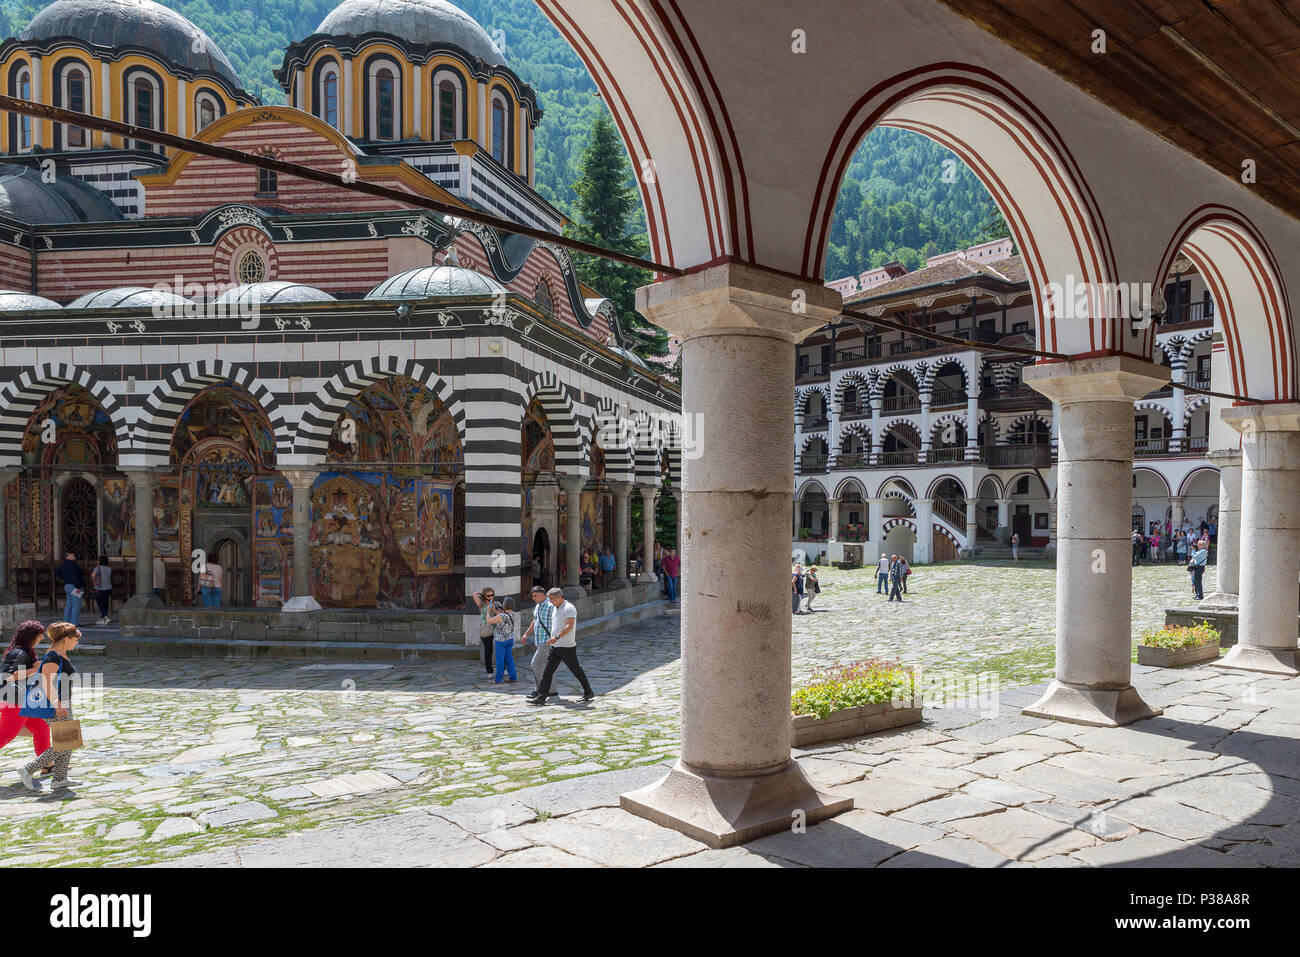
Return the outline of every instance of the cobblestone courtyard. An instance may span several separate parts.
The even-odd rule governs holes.
[[[570,681],[564,705],[532,710],[523,703],[531,679],[499,686],[484,682],[481,667],[469,661],[315,664],[221,660],[81,658],[82,670],[102,673],[100,691],[83,692],[77,702],[88,746],[74,756],[73,777],[84,782],[74,793],[34,795],[21,789],[14,771],[30,753],[30,738],[18,737],[4,753],[0,808],[5,864],[112,865],[161,862],[200,852],[224,852],[263,839],[325,826],[351,825],[382,816],[622,769],[635,776],[658,773],[650,765],[673,760],[678,750],[678,618],[666,617],[581,642],[584,665],[601,697],[586,707],[574,701]],[[1029,684],[1051,676],[1055,571],[1041,562],[1011,567],[963,564],[917,568],[906,604],[888,605],[868,573],[826,570],[816,613],[795,618],[794,675],[798,683],[815,667],[872,656],[888,656],[930,671],[997,672],[1004,685]],[[1167,565],[1134,570],[1134,633],[1161,622],[1165,605],[1187,603],[1187,574]]]

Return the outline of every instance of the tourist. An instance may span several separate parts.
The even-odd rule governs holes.
[[[908,590],[908,578],[910,577],[911,569],[909,561],[904,557],[900,556],[900,561],[902,568],[902,590],[903,594],[907,594]]]
[[[84,592],[85,582],[83,573],[72,551],[66,551],[65,560],[56,572],[58,578],[63,583],[65,594],[65,605],[63,611],[64,620],[78,624]]]
[[[47,627],[50,648],[41,659],[39,667],[48,700],[54,705],[55,716],[50,719],[50,724],[73,720],[71,695],[72,689],[72,676],[77,672],[68,656],[77,647],[81,634],[75,624],[68,622],[56,622]],[[72,751],[55,751],[51,744],[18,771],[23,784],[29,791],[39,789],[32,775],[43,768],[53,766],[51,786],[54,790],[73,787],[80,783],[69,779],[68,774]]]
[[[551,648],[549,641],[553,631],[551,624],[554,616],[555,608],[546,598],[546,590],[540,586],[534,586],[530,594],[535,604],[533,612],[533,621],[523,636],[525,643],[532,639],[537,646],[531,661],[531,665],[535,680],[535,693],[540,690],[545,669]],[[550,695],[558,695],[558,691],[551,691]],[[536,631],[536,638],[532,637]]]
[[[889,575],[891,560],[889,555],[882,554],[877,565],[877,578],[878,594],[888,594]]]
[[[224,571],[220,564],[212,560],[208,560],[199,576],[199,584],[204,607],[219,607],[221,603]]]
[[[681,561],[676,549],[669,548],[665,551],[662,563],[664,578],[668,594],[668,600],[675,603],[679,601],[678,588]]]
[[[544,705],[550,692],[550,684],[556,670],[561,663],[565,664],[582,685],[584,702],[593,700],[596,696],[578,660],[576,644],[576,608],[565,599],[560,588],[553,588],[547,594],[547,598],[556,609],[553,619],[555,634],[548,641],[550,650],[540,688],[526,699],[530,705]]]
[[[1193,590],[1197,600],[1203,600],[1203,577],[1208,559],[1208,539],[1203,539],[1196,543],[1196,547],[1188,563],[1188,569],[1191,574]]]
[[[1158,524],[1152,529],[1149,541],[1150,542],[1151,556],[1153,561],[1158,562],[1161,560],[1160,553],[1161,539]]]
[[[902,602],[901,592],[902,578],[903,579],[901,557],[897,555],[891,555],[891,560],[889,566],[889,575],[891,588],[888,601],[892,602],[896,600]]]
[[[534,586],[540,586],[543,584],[542,571],[542,564],[540,554],[535,554],[532,559],[532,582]]]
[[[483,655],[483,661],[486,674],[490,680],[494,673],[494,659],[495,627],[487,620],[496,613],[494,599],[495,593],[493,588],[489,588],[473,593],[473,598],[480,613],[480,637]]]
[[[1014,533],[1011,537],[1010,544],[1013,559],[1013,563],[1018,563],[1018,550],[1020,541],[1018,533]]]
[[[1140,564],[1141,535],[1137,528],[1134,528],[1131,533],[1132,551],[1132,565],[1136,567]]]
[[[166,571],[164,563],[161,557],[155,556],[153,559],[153,594],[161,601],[165,601],[166,575]]]
[[[804,570],[802,564],[800,563],[795,565],[792,575],[792,612],[796,615],[801,614],[802,602],[806,592],[804,578]]]
[[[111,569],[106,555],[100,554],[97,565],[92,569],[91,578],[92,594],[98,605],[100,617],[95,624],[102,626],[110,623],[109,604],[111,594]]]
[[[1185,562],[1186,552],[1185,541],[1181,534],[1176,533],[1173,539],[1172,546],[1173,560],[1179,563]]]
[[[616,559],[609,547],[605,546],[598,560],[602,587],[609,581],[616,568]]]
[[[487,619],[488,623],[494,625],[495,674],[493,683],[502,683],[503,673],[508,674],[509,683],[515,683],[517,679],[516,668],[513,655],[515,624],[515,603],[512,597],[507,596],[502,601],[497,614]]]
[[[20,708],[26,679],[36,673],[36,646],[46,635],[45,627],[39,621],[29,620],[19,624],[5,653],[0,670],[3,674],[3,688],[0,692],[0,749],[8,744],[24,729],[29,732],[33,740],[35,754],[39,755],[49,748],[50,737],[49,726],[44,719],[21,715]]]
[[[813,600],[821,591],[819,582],[817,576],[817,568],[813,566],[808,569],[805,579],[805,590],[807,597],[806,608],[808,612],[813,612]]]
[[[1211,543],[1213,544],[1217,543],[1217,519],[1214,517],[1210,517],[1208,524],[1208,536]]]

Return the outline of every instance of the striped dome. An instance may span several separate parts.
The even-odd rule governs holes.
[[[457,266],[440,265],[412,269],[393,276],[378,285],[367,294],[366,299],[415,300],[448,297],[494,297],[506,292],[505,288],[494,279],[470,269]]]

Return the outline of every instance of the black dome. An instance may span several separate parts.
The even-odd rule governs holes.
[[[346,0],[327,15],[317,28],[316,33],[337,36],[357,36],[372,32],[384,33],[410,42],[432,44],[451,44],[492,66],[505,66],[505,58],[480,24],[469,14],[445,0]]]
[[[182,15],[151,0],[55,0],[34,17],[20,36],[20,41],[42,41],[65,37],[74,38],[98,47],[114,50],[133,47],[151,50],[177,67],[197,73],[216,74],[237,92],[243,89],[231,63],[210,37]],[[194,51],[197,44],[202,52]]]
[[[0,166],[0,215],[30,225],[44,225],[89,222],[119,221],[123,219],[121,212],[104,193],[68,174],[59,175],[50,183],[43,182],[40,173],[32,167],[7,164]]]

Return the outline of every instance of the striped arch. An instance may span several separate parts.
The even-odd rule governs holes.
[[[924,375],[924,366],[920,366],[910,363],[899,363],[880,371],[879,382],[882,393],[886,383],[900,373],[906,373],[911,379],[913,384],[919,392]]]
[[[987,433],[996,445],[1001,431],[999,418],[989,410],[981,409],[978,416],[976,427],[987,424]]]
[[[866,91],[846,112],[825,155],[805,234],[801,275],[820,276],[824,271],[836,198],[856,149],[875,126],[888,126],[921,134],[956,153],[990,191],[1023,255],[1029,288],[1034,295],[1039,348],[1070,354],[1122,351],[1149,357],[1150,342],[1143,352],[1126,323],[1113,316],[1115,303],[1100,293],[1119,278],[1117,264],[1100,207],[1068,145],[1046,114],[1017,86],[986,67],[952,61],[931,63],[899,73]],[[1094,291],[1087,321],[1062,318],[1062,286],[1068,277]]]
[[[932,362],[926,370],[922,387],[925,391],[932,391],[934,382],[937,378],[939,373],[951,366],[955,367],[960,371],[963,391],[970,395],[970,370],[965,362],[953,358]]]
[[[796,502],[802,502],[809,491],[820,491],[823,496],[829,500],[829,495],[827,495],[824,485],[818,480],[813,479],[806,482],[798,488],[795,496]]]
[[[1185,360],[1192,356],[1198,343],[1212,339],[1214,332],[1214,328],[1208,328],[1199,331],[1184,342],[1178,355]]]
[[[852,488],[856,488],[860,497],[864,502],[868,498],[865,486],[860,479],[850,477],[843,480],[835,490],[835,499],[841,499]]]
[[[828,419],[831,413],[831,394],[828,388],[819,386],[807,388],[796,393],[795,416],[807,415],[809,398],[815,393],[821,394],[826,410]]]
[[[144,464],[161,465],[169,462],[172,438],[178,419],[188,404],[204,389],[228,380],[239,386],[256,401],[270,422],[276,442],[277,457],[291,438],[283,412],[273,394],[245,368],[220,359],[203,359],[173,370],[146,399],[136,425],[133,451],[143,455]]]
[[[1141,472],[1149,473],[1156,476],[1164,486],[1165,490],[1165,496],[1168,497],[1173,495],[1169,482],[1166,476],[1157,469],[1149,466],[1135,465],[1133,469],[1134,474]]]
[[[836,407],[841,406],[845,399],[845,394],[848,388],[857,386],[859,394],[859,402],[870,401],[872,385],[868,377],[861,372],[855,370],[844,375],[836,385],[833,398],[834,403]]]
[[[556,473],[582,475],[585,430],[578,418],[574,405],[567,388],[553,372],[543,372],[529,384],[522,397],[522,406],[526,410],[534,398],[538,399],[545,413],[554,448]]]
[[[907,500],[910,506],[912,500],[916,497],[915,489],[909,481],[899,476],[891,476],[882,482],[878,489],[875,497],[882,498],[892,494]],[[897,489],[890,491],[890,485],[896,485]]]
[[[111,392],[85,369],[62,363],[46,363],[19,373],[16,379],[0,386],[0,465],[17,465],[21,463],[22,442],[33,414],[51,393],[66,385],[75,384],[91,392],[113,424],[117,439],[119,457],[131,448],[131,430],[123,414],[123,410]]]
[[[896,527],[901,526],[908,528],[915,533],[917,529],[917,525],[914,518],[906,517],[890,517],[882,521],[882,537],[885,536]]]
[[[339,418],[352,400],[367,388],[390,377],[401,375],[411,378],[433,392],[452,415],[463,448],[465,440],[465,409],[450,386],[429,369],[408,359],[391,356],[377,356],[353,363],[324,383],[318,396],[307,406],[291,439],[282,442],[279,454],[300,457],[300,462],[313,464],[324,460],[328,450],[329,439]]]
[[[665,452],[668,458],[670,484],[674,490],[680,490],[682,486],[683,434],[681,425],[675,419],[670,419],[667,431],[665,435]]]
[[[965,539],[959,539],[941,519],[936,518],[932,520],[933,530],[943,536],[954,546],[959,549],[966,547]]]
[[[1292,313],[1282,271],[1262,233],[1245,215],[1230,207],[1208,204],[1195,209],[1178,225],[1159,262],[1157,277],[1168,276],[1179,253],[1191,261],[1202,276],[1215,303],[1218,322],[1222,329],[1232,392],[1260,401],[1294,401],[1297,395],[1297,356]],[[1153,354],[1154,345],[1148,339],[1146,355]],[[1146,329],[1145,336],[1154,336],[1154,329]],[[1158,281],[1153,288],[1164,288]]]
[[[1170,366],[1181,356],[1185,355],[1186,341],[1181,335],[1175,335],[1162,341],[1157,338],[1156,349],[1166,357]],[[1159,361],[1158,354],[1154,360]]]
[[[1171,428],[1175,425],[1175,420],[1173,415],[1166,406],[1155,400],[1139,401],[1134,403],[1135,412],[1142,411],[1155,412],[1162,416],[1166,422],[1168,422]]]
[[[1183,479],[1179,487],[1178,495],[1181,496],[1188,494],[1187,490],[1195,477],[1204,473],[1212,473],[1217,477],[1220,470],[1214,466],[1208,465],[1201,465],[1189,472]]]
[[[636,477],[633,448],[634,438],[629,420],[619,414],[618,404],[614,399],[606,397],[599,400],[592,418],[591,438],[588,444],[588,470],[590,474],[590,451],[593,445],[599,445],[605,455],[606,477],[613,482],[634,482]]]
[[[661,452],[661,433],[654,419],[644,411],[633,413],[632,420],[634,435],[634,453],[636,481],[641,484],[660,485],[662,481]]]
[[[1049,418],[1040,411],[1034,411],[1019,416],[1006,423],[1005,434],[1010,434],[1018,426],[1028,426],[1030,422],[1036,421],[1046,425],[1050,429],[1051,423]]]
[[[806,454],[813,442],[820,442],[826,446],[829,452],[829,444],[823,435],[818,433],[804,436],[800,450],[801,454]]]
[[[864,450],[869,450],[871,447],[872,432],[870,426],[864,423],[857,423],[844,427],[840,433],[841,446],[844,439],[850,437],[856,437],[860,440]]]
[[[967,429],[966,414],[963,412],[948,412],[940,415],[931,420],[929,432],[929,437],[933,438],[936,432],[947,423],[952,422],[961,428],[963,432]]]
[[[1182,415],[1182,425],[1184,429],[1188,429],[1192,415],[1210,403],[1210,397],[1202,394],[1199,394],[1189,398],[1186,402]]]

